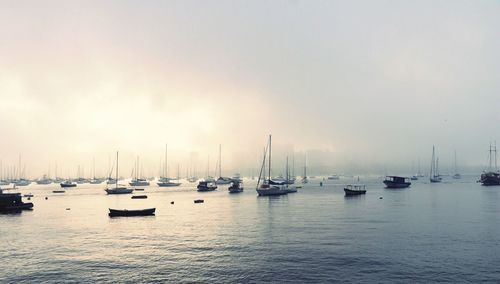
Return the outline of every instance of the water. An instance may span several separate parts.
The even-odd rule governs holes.
[[[19,190],[24,193],[33,192],[34,210],[12,215],[0,215],[0,283],[65,282],[91,283],[100,282],[249,283],[285,283],[350,282],[362,283],[399,282],[497,282],[500,278],[500,187],[482,187],[474,182],[476,177],[466,177],[457,181],[450,178],[439,184],[430,184],[423,180],[414,182],[410,189],[394,190],[384,189],[380,179],[363,179],[368,184],[366,196],[344,198],[342,185],[352,180],[327,181],[323,187],[319,187],[319,179],[313,180],[297,193],[279,197],[257,197],[251,181],[245,181],[245,193],[229,194],[224,186],[215,192],[199,193],[194,190],[194,184],[173,188],[146,188],[147,200],[130,199],[130,195],[106,196],[102,185],[81,185],[62,194],[51,193],[57,186],[34,186]],[[109,218],[107,214],[109,208],[138,208],[157,207],[155,217]],[[202,197],[205,204],[194,204],[192,200]]]

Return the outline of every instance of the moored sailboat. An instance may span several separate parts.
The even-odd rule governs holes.
[[[271,135],[269,135],[269,139],[268,144],[265,150],[262,164],[257,185],[256,190],[259,196],[265,196],[284,195],[288,193],[285,189],[285,183],[280,183],[274,182],[271,178],[271,163],[272,159],[271,155],[272,153],[271,149],[272,144]],[[266,160],[266,155],[269,154],[268,161],[268,176],[266,180],[265,170]]]
[[[115,187],[113,188],[109,188],[105,189],[106,193],[109,194],[129,194],[133,192],[133,190],[132,188],[122,187],[124,186],[120,187],[118,185],[118,152],[117,150],[116,157],[116,170]]]

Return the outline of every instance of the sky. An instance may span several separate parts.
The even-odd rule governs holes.
[[[198,175],[204,175],[208,157],[213,172],[221,143],[224,174],[246,173],[259,166],[267,136],[272,133],[276,172],[282,171],[286,156],[294,157],[297,170],[307,161],[310,172],[325,173],[363,172],[368,173],[413,173],[420,159],[422,171],[428,171],[433,144],[445,170],[451,168],[454,150],[464,171],[475,171],[487,165],[489,143],[500,139],[500,1],[146,1],[0,1],[0,155],[4,172],[17,165],[20,155],[28,176],[39,176],[58,165],[59,175],[75,175],[79,165],[89,175],[93,159],[99,174],[108,173],[110,160],[120,150],[121,175],[127,176],[139,155],[145,175],[158,175],[167,142],[169,150],[169,168],[196,169]]]

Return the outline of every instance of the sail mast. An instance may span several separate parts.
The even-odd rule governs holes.
[[[116,174],[115,183],[115,187],[118,188],[118,150],[116,153]]]
[[[270,134],[269,136],[269,169],[268,167],[269,180],[271,180],[271,151],[272,139]]]
[[[219,146],[219,177],[222,177],[221,170],[221,143]]]

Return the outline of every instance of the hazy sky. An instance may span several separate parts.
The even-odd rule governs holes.
[[[302,163],[304,151],[309,151],[310,168],[326,167],[331,172],[387,168],[405,172],[420,157],[423,171],[427,171],[433,143],[437,148],[443,165],[450,164],[455,149],[461,165],[481,166],[485,164],[489,142],[500,138],[500,1],[131,1],[4,1],[0,3],[0,157],[4,164],[14,165],[20,153],[30,175],[41,174],[57,161],[64,174],[76,173],[77,164],[88,168],[94,155],[101,171],[117,149],[121,151],[123,175],[128,175],[136,155],[140,155],[147,171],[158,173],[165,142],[169,144],[171,169],[178,163],[185,165],[191,158],[198,161],[198,171],[204,171],[208,154],[215,160],[219,143],[223,144],[223,158],[226,171],[244,171],[257,166],[268,134],[272,132],[277,151],[275,157],[280,165],[287,152],[297,151],[296,162]]]

